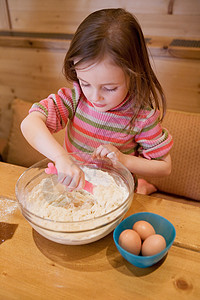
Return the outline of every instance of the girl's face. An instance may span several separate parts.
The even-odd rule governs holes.
[[[97,63],[92,64],[88,63],[84,63],[80,64],[80,67],[76,68],[76,74],[83,92],[88,101],[90,101],[97,111],[105,112],[114,108],[120,104],[125,98],[128,92],[129,86],[129,79],[121,68],[113,63],[109,58],[106,58],[101,61]]]

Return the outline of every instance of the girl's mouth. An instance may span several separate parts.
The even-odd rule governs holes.
[[[95,106],[101,108],[101,107],[105,107],[107,105],[105,104],[91,103]]]

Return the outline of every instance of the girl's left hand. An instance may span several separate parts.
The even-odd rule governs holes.
[[[105,145],[100,145],[93,153],[93,158],[103,158],[107,157],[114,161],[118,161],[122,163],[123,163],[123,155],[125,155],[114,146],[111,144],[103,144]]]

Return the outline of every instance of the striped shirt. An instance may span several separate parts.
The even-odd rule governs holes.
[[[38,111],[42,113],[46,116],[46,125],[52,134],[66,127],[64,146],[67,151],[81,153],[84,155],[91,154],[99,145],[110,143],[117,147],[122,152],[131,155],[139,155],[148,159],[159,159],[168,153],[172,146],[173,142],[172,138],[167,129],[162,128],[159,118],[161,113],[158,110],[150,109],[141,110],[133,123],[132,121],[134,105],[134,99],[127,98],[118,106],[106,112],[98,112],[93,106],[84,96],[78,83],[74,83],[73,88],[61,88],[57,94],[50,94],[47,99],[42,100],[38,103],[33,104],[29,112]]]

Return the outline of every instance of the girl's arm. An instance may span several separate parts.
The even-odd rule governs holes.
[[[166,176],[170,174],[171,172],[171,158],[170,154],[167,154],[166,156],[159,160],[152,159],[150,160],[145,158],[127,155],[122,155],[121,161],[130,171],[131,172],[140,176],[148,176],[157,177]]]
[[[124,154],[117,149],[116,147],[111,144],[106,144],[108,145],[102,145],[97,148],[93,155],[93,157],[101,158],[106,156],[110,158],[111,159],[115,160],[115,159],[122,163],[124,166],[128,168],[130,172],[140,176],[148,176],[157,177],[169,175],[171,172],[171,159],[170,154],[167,154],[166,156],[159,160],[149,160],[145,158],[128,155]]]
[[[21,129],[24,136],[31,146],[48,158],[54,162],[58,172],[58,181],[66,185],[70,190],[75,188],[79,189],[83,187],[85,182],[84,175],[83,171],[72,161],[70,157],[67,153],[65,149],[59,144],[50,132],[45,124],[46,120],[46,116],[39,112],[34,111],[30,114],[22,121],[21,125]]]

